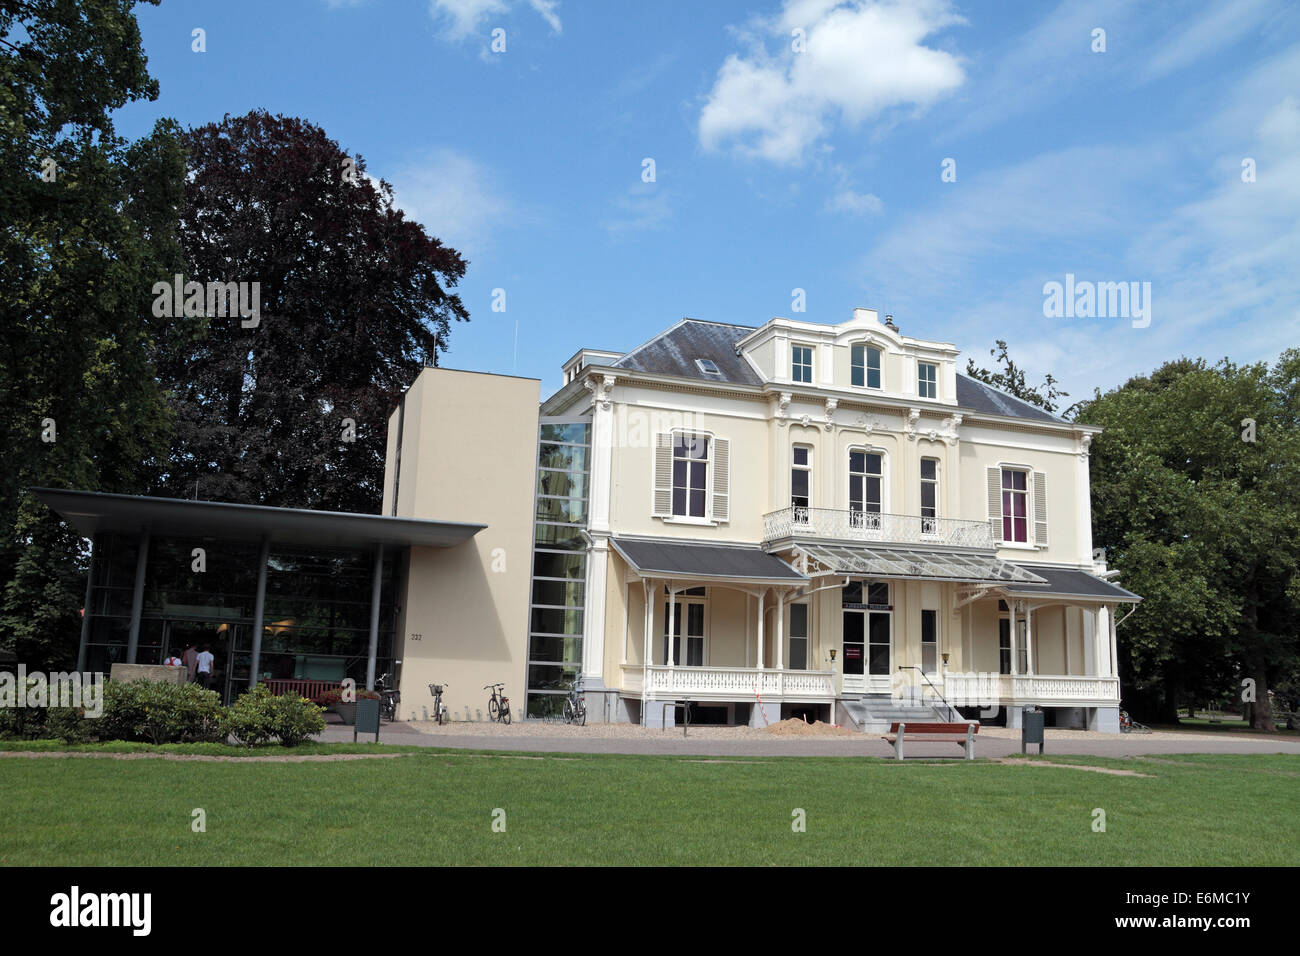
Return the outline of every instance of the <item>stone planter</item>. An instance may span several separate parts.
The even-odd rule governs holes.
[[[351,703],[337,703],[332,705],[329,709],[338,714],[345,725],[355,725],[357,704],[353,702]]]

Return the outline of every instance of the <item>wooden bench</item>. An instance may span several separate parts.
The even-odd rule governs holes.
[[[884,735],[881,739],[891,742],[894,747],[896,759],[900,760],[904,758],[904,739],[952,743],[956,743],[964,748],[966,759],[974,759],[974,737],[980,726],[976,720],[964,723],[915,722],[910,724],[904,722],[892,723],[888,735]]]

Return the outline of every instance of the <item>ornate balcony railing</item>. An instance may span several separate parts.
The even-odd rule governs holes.
[[[887,543],[926,544],[991,549],[994,545],[989,521],[912,516],[865,511],[802,507],[792,507],[764,514],[764,540],[770,542],[795,537],[807,537]]]
[[[1014,703],[1034,704],[1115,705],[1119,704],[1119,679],[1106,677],[1063,675],[1013,675],[947,672],[943,682],[945,696],[957,706],[991,706]]]
[[[652,699],[669,699],[688,697],[694,700],[726,700],[753,699],[757,696],[776,698],[796,697],[802,700],[829,700],[835,697],[832,672],[767,668],[667,666],[654,664],[647,668],[631,665],[624,665],[624,690],[643,691]]]

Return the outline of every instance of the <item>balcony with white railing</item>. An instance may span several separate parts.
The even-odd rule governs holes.
[[[752,700],[758,697],[775,700],[828,701],[835,697],[832,672],[791,669],[699,666],[623,665],[623,690],[637,693],[645,693],[648,698],[658,700],[690,699],[694,701],[712,700],[725,701]]]
[[[808,507],[791,507],[764,515],[764,540],[768,543],[789,539],[806,538],[898,544],[929,545],[991,549],[994,545],[991,528],[988,521],[892,514],[859,510],[846,510]]]
[[[1007,675],[1003,674],[947,672],[943,679],[944,696],[956,706],[995,706],[1003,704],[1035,704],[1045,706],[1118,706],[1120,692],[1118,678],[1075,675]]]

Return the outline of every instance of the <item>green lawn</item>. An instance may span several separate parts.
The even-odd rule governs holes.
[[[702,758],[662,756],[512,755],[386,747],[397,759],[304,763],[216,762],[108,759],[0,759],[0,865],[649,864],[1294,865],[1300,757],[1217,755],[1121,760],[1064,756],[1045,761],[1137,770],[1150,777],[1117,776],[1081,770],[978,762],[896,762],[866,758]],[[366,751],[366,746],[315,745],[295,752]],[[207,833],[191,833],[192,809],[206,810]],[[791,832],[793,809],[806,810],[807,833]],[[1106,833],[1092,831],[1094,807],[1106,811]],[[491,829],[494,808],[506,810],[506,833]],[[214,753],[234,752],[213,746],[172,750]]]

